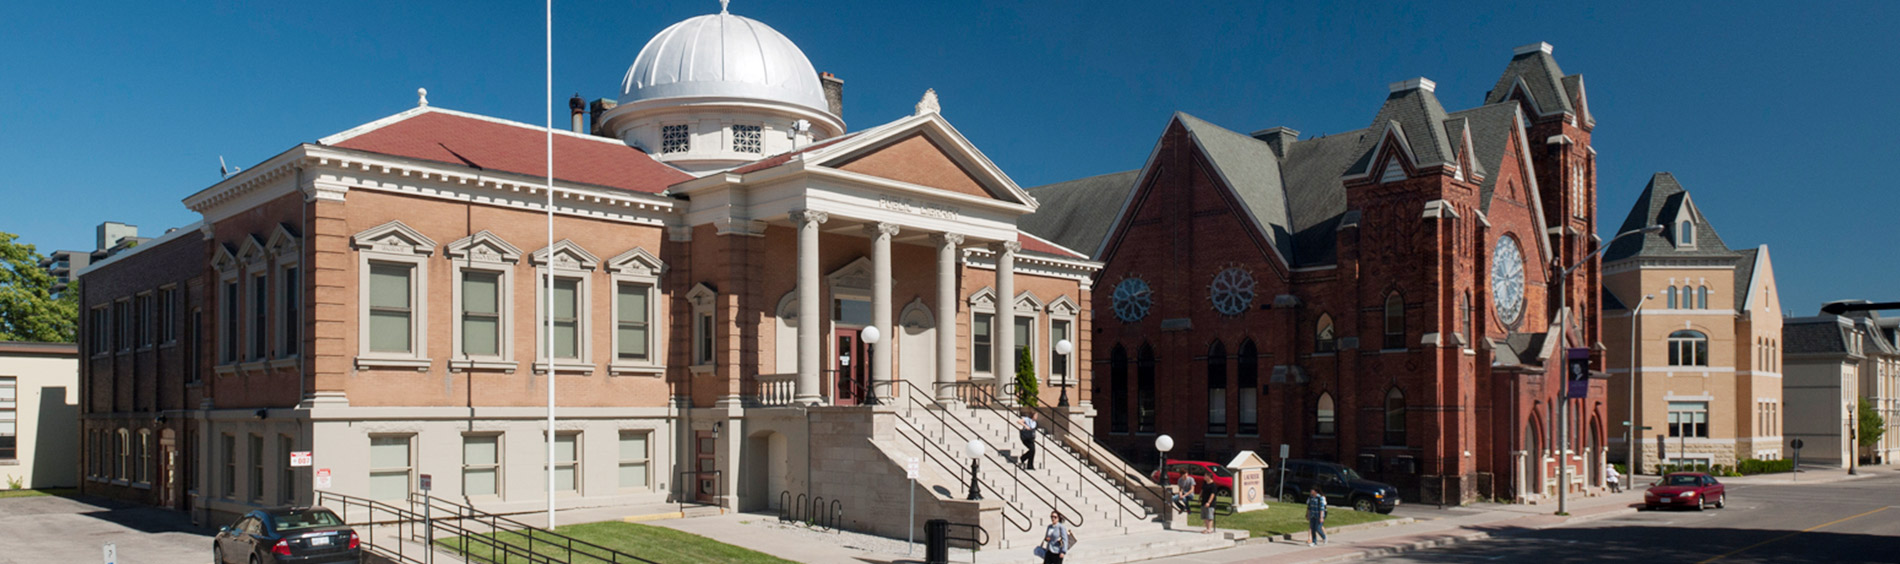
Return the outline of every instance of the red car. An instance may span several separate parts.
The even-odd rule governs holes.
[[[1704,473],[1672,473],[1665,476],[1651,487],[1645,494],[1645,508],[1652,509],[1667,507],[1692,507],[1700,511],[1711,505],[1722,509],[1725,505],[1725,486],[1718,481],[1714,477]]]
[[[1233,489],[1234,474],[1222,465],[1210,462],[1171,459],[1166,461],[1166,480],[1162,481],[1159,470],[1152,477],[1164,485],[1174,485],[1183,473],[1193,477],[1201,491],[1206,492],[1212,491],[1217,495],[1225,495]]]

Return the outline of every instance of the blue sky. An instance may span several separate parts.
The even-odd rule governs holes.
[[[907,115],[925,88],[938,89],[946,116],[1019,183],[1030,186],[1139,167],[1172,111],[1184,111],[1241,132],[1284,124],[1312,136],[1366,127],[1392,82],[1425,75],[1450,110],[1475,106],[1519,44],[1550,41],[1565,72],[1585,75],[1595,117],[1602,229],[1616,228],[1653,171],[1674,171],[1731,246],[1771,245],[1786,310],[1810,316],[1825,299],[1900,300],[1900,263],[1884,252],[1900,197],[1889,173],[1900,106],[1889,99],[1900,87],[1893,61],[1900,3],[1653,5],[1646,3],[1539,2],[1513,5],[1277,2],[781,2],[734,0],[731,10],[770,24],[799,44],[817,67],[846,80],[846,121],[854,130]],[[0,229],[47,248],[91,248],[93,226],[108,219],[135,223],[148,235],[196,220],[179,200],[217,180],[217,157],[246,167],[292,147],[414,106],[416,87],[427,87],[433,105],[535,123],[544,120],[541,2],[332,0],[328,2],[6,2],[0,9],[0,220]],[[672,22],[719,9],[716,0],[668,2],[557,0],[555,96],[614,97],[619,80],[646,40]]]

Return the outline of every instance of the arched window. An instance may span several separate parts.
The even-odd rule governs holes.
[[[1680,330],[1670,334],[1668,338],[1669,366],[1708,366],[1708,338],[1702,333],[1691,330]]]
[[[1678,244],[1684,246],[1690,246],[1695,244],[1694,235],[1694,227],[1692,222],[1686,219],[1680,222],[1677,230],[1678,238]]]
[[[1317,435],[1330,437],[1336,434],[1335,406],[1332,396],[1327,393],[1322,393],[1317,400],[1315,410],[1316,420],[1315,431]]]
[[[1388,295],[1384,305],[1384,338],[1383,349],[1406,349],[1405,334],[1404,303],[1400,295],[1395,292]]]
[[[1677,309],[1679,306],[1675,286],[1671,286],[1666,288],[1664,292],[1668,309]]]
[[[1207,435],[1227,435],[1227,372],[1226,351],[1223,343],[1216,339],[1210,347],[1206,360]]]
[[[1156,429],[1157,410],[1155,373],[1156,369],[1155,354],[1151,345],[1144,343],[1138,351],[1137,362],[1137,433],[1154,433]]]
[[[1328,353],[1336,351],[1336,344],[1334,324],[1329,314],[1322,313],[1315,324],[1315,352]]]
[[[1696,309],[1708,309],[1709,288],[1705,286],[1701,286],[1698,288],[1697,299],[1697,304]]]
[[[1238,350],[1236,361],[1238,386],[1238,433],[1242,435],[1258,435],[1258,419],[1257,406],[1259,389],[1258,382],[1258,366],[1257,351],[1254,342],[1250,340],[1243,341]]]
[[[1111,349],[1110,362],[1109,391],[1111,432],[1126,433],[1128,429],[1128,359],[1125,348],[1118,344]]]
[[[1385,399],[1385,422],[1384,445],[1389,446],[1406,446],[1406,407],[1404,395],[1397,387],[1390,389]]]
[[[1478,336],[1475,331],[1475,312],[1472,306],[1470,291],[1465,291],[1461,297],[1460,312],[1462,319],[1463,335],[1465,339],[1464,349],[1474,349]]]

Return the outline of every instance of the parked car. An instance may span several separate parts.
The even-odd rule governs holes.
[[[1645,509],[1657,509],[1665,507],[1693,507],[1699,511],[1711,505],[1717,508],[1725,508],[1725,486],[1708,473],[1672,473],[1664,476],[1648,489],[1645,495]]]
[[[1350,467],[1334,463],[1310,460],[1288,460],[1282,467],[1268,472],[1265,478],[1270,487],[1280,483],[1284,474],[1284,484],[1280,498],[1296,501],[1306,501],[1309,491],[1317,487],[1330,505],[1347,506],[1366,512],[1391,513],[1400,503],[1397,489],[1391,485],[1365,479]]]
[[[316,564],[360,562],[362,553],[358,535],[334,513],[323,507],[281,507],[253,511],[239,518],[231,525],[221,528],[214,540],[214,562],[221,564]]]
[[[1150,476],[1164,485],[1173,485],[1183,473],[1192,476],[1201,492],[1212,493],[1217,496],[1231,494],[1234,477],[1233,473],[1222,465],[1212,462],[1170,459],[1165,462],[1166,477],[1164,482],[1159,470]]]

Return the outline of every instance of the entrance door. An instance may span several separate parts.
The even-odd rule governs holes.
[[[858,405],[862,400],[862,395],[868,392],[868,360],[865,355],[865,348],[859,336],[860,328],[839,328],[834,331],[834,363],[832,368],[835,375],[834,405]]]
[[[714,501],[717,494],[717,475],[712,473],[717,470],[716,455],[716,441],[711,431],[695,431],[695,447],[695,499],[700,502],[710,503]]]

